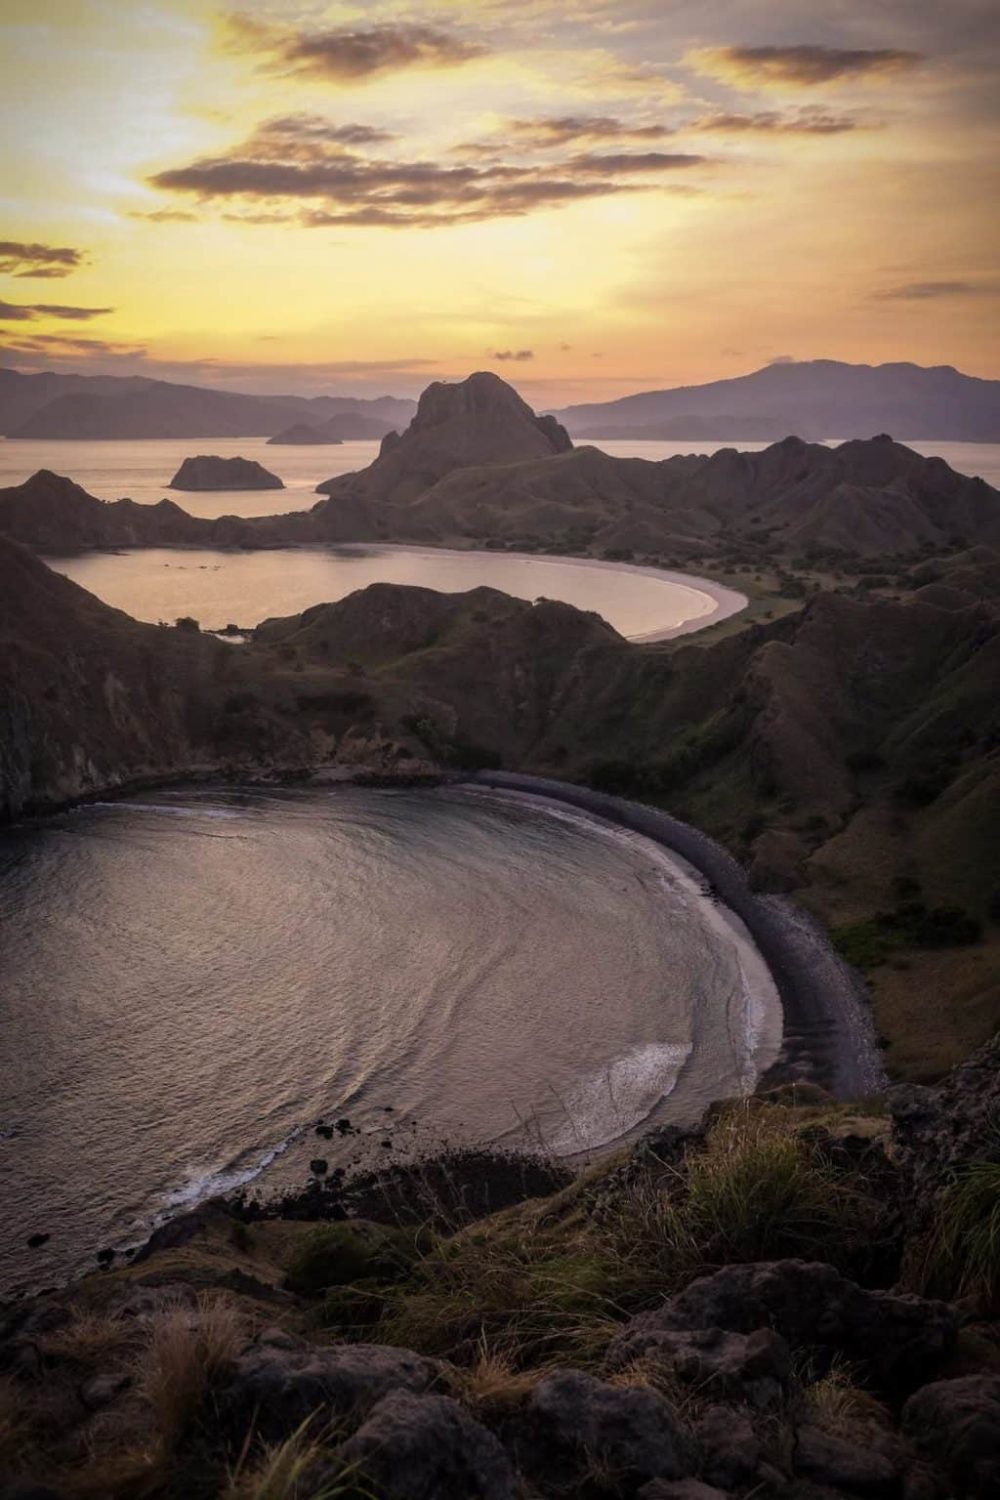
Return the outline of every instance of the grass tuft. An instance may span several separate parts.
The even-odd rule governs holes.
[[[173,1452],[201,1415],[210,1382],[232,1361],[245,1339],[243,1319],[233,1305],[217,1295],[201,1293],[195,1308],[169,1307],[161,1311],[153,1322],[149,1344],[141,1360],[138,1374],[140,1391],[153,1409],[160,1448],[166,1455]]]
[[[950,1298],[977,1296],[993,1307],[1000,1301],[1000,1161],[982,1161],[968,1164],[939,1198],[935,1219],[918,1276],[922,1290]]]

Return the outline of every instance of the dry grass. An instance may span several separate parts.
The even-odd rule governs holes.
[[[841,1175],[814,1160],[807,1143],[796,1133],[790,1111],[747,1104],[725,1111],[715,1122],[702,1149],[687,1157],[683,1169],[647,1173],[626,1190],[607,1227],[619,1254],[643,1270],[646,1288],[667,1294],[725,1264],[798,1256],[840,1263],[870,1237],[878,1216],[876,1203]]]
[[[12,1380],[0,1377],[0,1470],[8,1468],[15,1469],[25,1453],[32,1447],[33,1434],[29,1411],[22,1393]]]
[[[115,1354],[123,1354],[137,1342],[135,1323],[107,1313],[77,1309],[69,1323],[43,1335],[40,1341],[42,1352],[51,1359],[87,1365],[103,1362]]]
[[[311,1417],[282,1443],[265,1447],[255,1462],[247,1466],[245,1453],[222,1493],[220,1500],[349,1500],[377,1500],[364,1484],[355,1468],[348,1467],[332,1478],[323,1478],[323,1470],[330,1465],[329,1445],[337,1440],[335,1431],[320,1433]]]
[[[890,1426],[888,1410],[883,1403],[856,1384],[852,1367],[847,1363],[835,1361],[825,1375],[807,1386],[804,1393],[804,1398],[812,1416],[820,1425],[835,1431],[849,1433],[857,1430],[859,1425]]]
[[[473,1363],[461,1373],[461,1395],[470,1404],[496,1413],[519,1406],[539,1381],[554,1367],[536,1366],[529,1370],[519,1369],[517,1363],[517,1350],[497,1344],[491,1344],[485,1334],[480,1334]]]
[[[153,1410],[158,1443],[163,1454],[172,1453],[200,1414],[210,1382],[235,1356],[245,1339],[246,1330],[243,1318],[231,1303],[218,1295],[202,1293],[195,1308],[167,1307],[153,1320],[148,1346],[140,1358],[138,1376],[140,1391]]]

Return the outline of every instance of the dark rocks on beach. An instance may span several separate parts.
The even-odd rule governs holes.
[[[280,1329],[266,1330],[236,1358],[218,1394],[219,1420],[238,1446],[252,1428],[263,1441],[283,1441],[319,1409],[330,1418],[368,1410],[391,1391],[406,1390],[418,1394],[428,1389],[439,1376],[438,1364],[402,1348],[352,1343],[326,1347],[309,1344]]]
[[[328,1169],[328,1161],[324,1158],[315,1158],[310,1161],[310,1172],[316,1176],[321,1176],[326,1174]]]
[[[116,1257],[116,1252],[114,1248],[106,1247],[97,1251],[96,1255],[97,1263],[103,1267],[108,1267],[112,1264]]]
[[[334,1127],[322,1123],[318,1123],[315,1128],[315,1134],[327,1140],[332,1139],[334,1132]]]
[[[383,1500],[426,1500],[435,1495],[454,1500],[512,1500],[515,1495],[515,1474],[508,1455],[497,1438],[453,1399],[444,1395],[419,1395],[398,1389],[383,1398],[340,1452],[340,1458],[348,1470],[355,1465]]]
[[[358,1133],[348,1117],[342,1117],[335,1122],[335,1129],[342,1135]]]
[[[51,1239],[51,1232],[37,1232],[28,1237],[26,1242],[28,1247],[32,1249],[39,1248],[46,1244]]]

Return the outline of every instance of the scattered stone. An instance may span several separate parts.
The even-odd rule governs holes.
[[[334,1131],[334,1127],[323,1123],[318,1123],[315,1128],[315,1134],[328,1140],[333,1138]]]
[[[318,1158],[310,1160],[310,1172],[318,1177],[326,1174],[328,1169],[328,1161],[324,1158]]]
[[[795,1472],[819,1484],[865,1496],[890,1496],[899,1490],[900,1465],[876,1446],[862,1445],[856,1438],[830,1431],[814,1424],[806,1424],[797,1431],[794,1460]]]
[[[609,1357],[615,1358],[626,1341],[636,1349],[638,1336],[659,1332],[716,1328],[745,1333],[769,1327],[786,1339],[793,1348],[810,1348],[832,1356],[838,1353],[865,1367],[879,1388],[890,1394],[905,1394],[935,1373],[955,1343],[958,1321],[955,1311],[944,1304],[910,1295],[863,1289],[825,1263],[788,1260],[729,1266],[695,1281],[656,1311],[634,1317],[611,1346]]]
[[[26,1241],[28,1248],[34,1249],[42,1247],[51,1239],[51,1232],[37,1232],[29,1236]]]
[[[236,1359],[220,1391],[218,1403],[221,1424],[240,1443],[251,1426],[265,1442],[282,1441],[315,1412],[322,1414],[318,1421],[367,1410],[391,1391],[402,1390],[421,1393],[439,1376],[439,1364],[407,1350],[388,1346],[347,1343],[328,1347],[312,1345],[276,1328],[261,1333]]]
[[[935,1382],[916,1392],[905,1404],[902,1414],[902,1428],[916,1443],[945,1469],[959,1494],[974,1500],[988,1500],[1000,1493],[1000,1375],[974,1375]]]
[[[343,1117],[335,1121],[335,1129],[342,1135],[352,1134],[357,1133],[349,1118]]]
[[[97,1252],[96,1257],[98,1264],[104,1267],[110,1266],[116,1257],[116,1252],[114,1248],[107,1247],[101,1249]]]
[[[584,1473],[593,1463],[610,1468],[626,1484],[638,1485],[650,1479],[676,1479],[688,1476],[695,1466],[696,1448],[679,1424],[670,1406],[659,1393],[646,1386],[612,1386],[578,1370],[564,1370],[547,1377],[534,1388],[527,1406],[527,1434],[521,1450],[525,1467],[539,1474]]]
[[[652,1357],[685,1382],[703,1388],[709,1396],[732,1396],[758,1407],[773,1406],[781,1399],[791,1379],[792,1371],[791,1353],[785,1340],[768,1328],[760,1328],[749,1334],[729,1332],[717,1327],[678,1331],[648,1327],[618,1337],[611,1346],[608,1357],[611,1368],[621,1368],[637,1359]]]
[[[365,1482],[372,1484],[381,1500],[426,1500],[437,1495],[453,1500],[514,1500],[514,1474],[509,1458],[497,1438],[450,1397],[439,1395],[415,1395],[405,1391],[394,1391],[379,1402],[356,1433],[339,1452],[346,1465],[355,1465]]]
[[[707,1482],[724,1490],[746,1487],[757,1473],[761,1456],[761,1447],[748,1416],[737,1409],[716,1404],[704,1412],[695,1425],[694,1432],[703,1454],[702,1475]]]
[[[99,1410],[112,1404],[132,1383],[131,1376],[126,1372],[119,1371],[114,1373],[99,1374],[84,1382],[81,1386],[79,1392],[82,1403],[91,1410]]]
[[[646,1484],[637,1492],[636,1500],[730,1500],[725,1492],[697,1479],[689,1478],[678,1481],[667,1481],[658,1479]]]

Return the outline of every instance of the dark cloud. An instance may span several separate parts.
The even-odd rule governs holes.
[[[157,223],[172,222],[194,222],[198,219],[196,214],[187,211],[179,210],[160,209],[152,211],[131,211],[128,217]]]
[[[514,119],[507,122],[507,133],[520,141],[542,148],[584,141],[619,140],[660,140],[673,132],[663,124],[639,124],[608,116],[562,116],[533,119]]]
[[[493,351],[492,358],[501,362],[524,362],[534,360],[534,351],[529,349],[522,349],[520,350],[511,350]]]
[[[703,117],[692,122],[688,128],[698,131],[732,134],[747,133],[797,134],[822,136],[839,134],[862,128],[864,124],[855,117],[834,114],[814,109],[804,109],[790,112],[762,111],[750,113],[719,113]]]
[[[653,179],[696,165],[705,159],[698,155],[655,152],[575,155],[543,164],[461,159],[444,165],[435,162],[398,160],[371,154],[318,129],[315,117],[287,117],[263,123],[248,140],[225,154],[161,172],[150,180],[159,189],[195,195],[205,202],[242,200],[231,209],[241,220],[270,223],[293,220],[307,225],[432,226],[523,214],[589,197],[637,191],[653,186]]]
[[[268,70],[286,75],[319,78],[342,84],[360,83],[378,75],[414,68],[445,68],[459,66],[484,54],[486,48],[481,44],[430,25],[404,22],[364,28],[339,27],[313,31],[284,28],[237,16],[231,19],[231,35],[234,47],[264,56]]]
[[[984,285],[962,281],[941,280],[906,283],[874,293],[875,299],[884,301],[903,300],[919,301],[946,298],[991,295],[996,289]]]
[[[277,143],[290,141],[332,143],[350,146],[364,146],[390,142],[398,138],[393,132],[357,123],[334,123],[321,116],[304,113],[298,113],[271,119],[259,128],[256,138],[263,141],[270,139]]]
[[[912,68],[923,60],[919,53],[896,49],[844,49],[813,45],[791,45],[787,46],[731,46],[698,49],[687,56],[686,61],[698,71],[736,85],[794,84],[808,87],[843,81],[884,77]]]
[[[109,314],[114,308],[88,308],[51,304],[37,304],[29,305],[13,304],[0,299],[0,321],[30,321],[44,316],[75,321],[85,321]]]
[[[11,241],[0,241],[0,272],[19,277],[54,279],[69,275],[84,263],[84,257],[81,251],[71,247],[59,247],[42,244]]]

